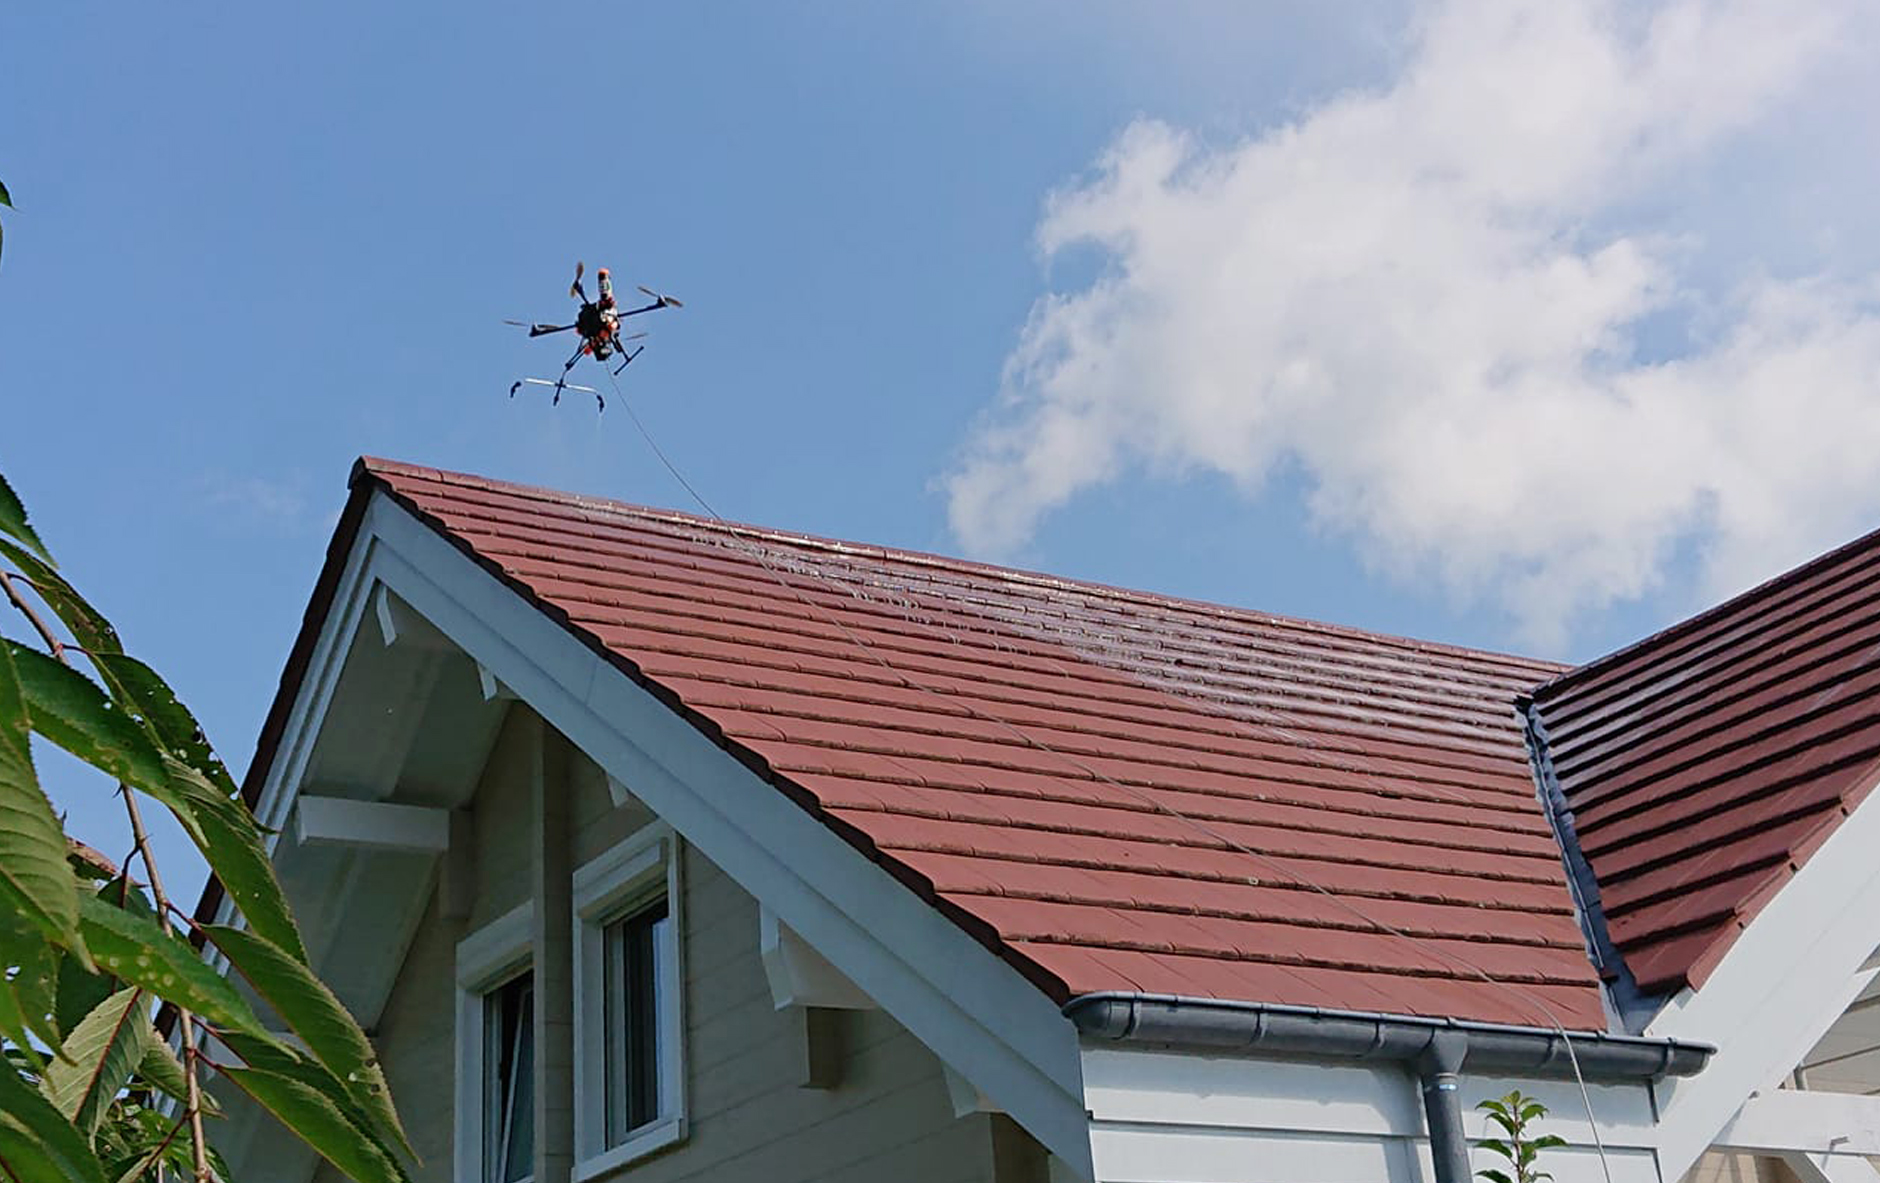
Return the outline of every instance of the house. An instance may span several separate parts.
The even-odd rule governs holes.
[[[1880,537],[1864,539],[1663,633],[1580,669],[363,460],[245,784],[318,969],[373,1036],[428,1181],[745,1180],[1220,1183],[1312,1180],[1462,1183],[1489,1165],[1477,1102],[1519,1087],[1550,1107],[1541,1129],[1567,1140],[1541,1162],[1560,1183],[1872,1179],[1880,1142],[1880,807],[1862,804],[1880,769]],[[243,1183],[337,1178],[251,1108],[231,1097],[221,1142]],[[200,915],[224,908],[212,883]]]

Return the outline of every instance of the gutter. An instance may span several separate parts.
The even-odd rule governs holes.
[[[1401,1063],[1419,1076],[1438,1183],[1472,1183],[1457,1080],[1461,1069],[1572,1079],[1576,1074],[1588,1082],[1652,1082],[1667,1076],[1689,1076],[1703,1070],[1716,1048],[1677,1040],[1464,1021],[1166,995],[1101,992],[1073,998],[1062,1010],[1083,1038],[1159,1045],[1213,1053],[1239,1053]]]

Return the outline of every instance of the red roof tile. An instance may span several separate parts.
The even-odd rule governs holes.
[[[1536,691],[1534,713],[1544,733],[1546,755],[1572,816],[1573,835],[1598,884],[1598,907],[1613,943],[1644,995],[1701,985],[1745,925],[1871,788],[1880,772],[1880,584],[1880,533],[1850,544],[1643,642],[1559,678]]]
[[[1059,999],[1104,990],[1149,991],[1603,1030],[1606,1020],[1548,824],[1538,807],[1514,704],[1517,695],[1559,671],[1555,666],[922,555],[763,530],[379,461],[362,462],[360,473],[669,702]]]

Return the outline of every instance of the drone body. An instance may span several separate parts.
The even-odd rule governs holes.
[[[558,405],[560,393],[568,387],[567,374],[584,355],[604,363],[616,352],[624,358],[613,373],[619,374],[645,347],[637,346],[629,352],[625,343],[645,337],[644,332],[623,338],[620,334],[620,322],[625,318],[669,307],[678,308],[683,306],[679,300],[644,287],[639,287],[653,302],[637,308],[621,311],[615,300],[610,275],[606,268],[597,269],[598,296],[589,301],[582,284],[584,264],[578,261],[570,296],[582,302],[572,325],[527,324],[517,321],[506,322],[528,328],[530,337],[575,330],[582,342],[565,363],[560,379],[554,383],[553,403]],[[549,385],[543,380],[524,379],[512,384],[511,398],[524,383]],[[594,392],[602,410],[606,404],[598,392]]]

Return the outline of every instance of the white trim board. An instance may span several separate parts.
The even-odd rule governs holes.
[[[1717,1147],[1764,1153],[1798,1152],[1880,1157],[1880,1097],[1783,1089],[1751,1097],[1713,1141]]]
[[[1077,1039],[1073,1027],[1034,985],[579,640],[506,587],[450,543],[378,492],[367,507],[357,550],[370,549],[372,574],[525,702],[775,914],[874,1000],[1081,1175],[1090,1177],[1090,1155]]]
[[[1880,847],[1880,794],[1872,794],[1846,818],[1745,929],[1701,988],[1680,992],[1650,1024],[1644,1034],[1713,1044],[1719,1051],[1697,1077],[1670,1080],[1659,1086],[1661,1163],[1666,1179],[1677,1179],[1696,1161],[1754,1092],[1770,1090],[1800,1061],[1876,974],[1861,968],[1880,941],[1880,862],[1872,853]]]

